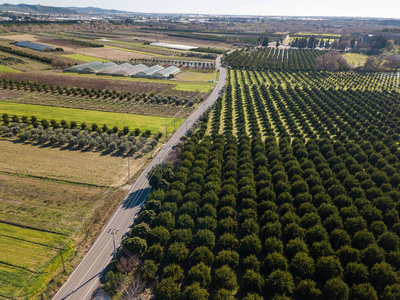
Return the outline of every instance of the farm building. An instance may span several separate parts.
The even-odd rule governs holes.
[[[119,65],[113,62],[102,63],[98,61],[91,62],[80,64],[64,70],[64,72],[71,72],[80,73],[101,75],[118,76],[144,77],[159,78],[168,78],[180,72],[180,69],[174,66],[172,66],[165,68],[159,65],[152,66],[150,68],[143,64],[133,65],[126,63]]]
[[[136,74],[136,76],[141,77],[150,77],[155,74],[155,73],[160,71],[164,69],[165,68],[159,65],[155,65]]]
[[[134,66],[132,67],[134,68],[132,68],[129,76],[134,76],[140,72],[144,71],[145,70],[149,68],[145,65],[143,64],[139,64]]]
[[[99,75],[103,75],[122,76],[134,76],[135,74],[147,69],[148,69],[148,67],[142,64],[136,65],[135,66],[128,63],[122,63],[124,64],[109,67],[95,74]]]
[[[21,41],[14,44],[17,46],[18,46],[35,50],[42,51],[50,51],[55,49],[54,47],[47,45],[35,43],[30,42],[26,41]]]
[[[117,64],[110,62],[103,63],[98,61],[92,61],[94,62],[90,62],[74,66],[68,69],[64,70],[64,72],[68,72],[85,73],[93,74],[102,71],[107,68],[114,67],[112,66],[117,66]]]
[[[156,74],[151,75],[152,77],[159,78],[168,78],[180,72],[180,69],[174,66],[170,66],[170,67],[164,69],[155,73]]]

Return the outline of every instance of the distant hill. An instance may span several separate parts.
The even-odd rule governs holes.
[[[68,9],[75,11],[81,14],[100,15],[114,15],[125,14],[123,15],[129,14],[133,14],[133,12],[124,11],[112,9],[105,9],[94,7],[68,7]]]
[[[7,4],[3,4],[1,5],[0,6],[0,11],[7,12],[5,11],[10,11],[23,13],[40,14],[47,14],[68,15],[77,14],[77,12],[71,9],[59,7],[45,6],[39,5],[17,4],[19,5]]]

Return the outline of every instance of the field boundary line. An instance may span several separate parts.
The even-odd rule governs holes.
[[[54,231],[43,229],[35,228],[31,226],[28,226],[20,224],[7,221],[3,220],[0,219],[0,223],[6,224],[14,226],[21,227],[27,229],[33,230],[50,233],[63,236],[69,237],[71,236],[65,233],[62,233]]]
[[[11,239],[16,240],[27,243],[32,244],[38,245],[42,246],[59,250],[61,248],[54,246],[48,245],[36,242],[26,240],[21,238],[15,237],[10,236],[6,235],[0,233],[0,237],[3,237]]]
[[[34,175],[25,174],[13,172],[5,171],[0,170],[0,174],[10,175],[12,176],[21,177],[25,177],[39,179],[61,183],[70,184],[80,185],[84,186],[102,188],[110,188],[110,186],[99,185],[88,183],[79,182],[64,180],[47,177],[46,176]]]
[[[19,266],[5,262],[0,260],[0,264],[12,267],[18,269],[24,270],[29,272],[33,274],[34,273],[36,272],[34,271],[33,271],[27,268],[20,266]],[[45,274],[45,273],[46,272],[42,273]]]

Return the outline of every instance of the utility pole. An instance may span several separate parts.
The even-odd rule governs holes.
[[[108,233],[111,233],[113,237],[114,254],[114,258],[115,262],[117,260],[116,257],[116,249],[115,238],[115,234],[119,231],[115,229],[109,229]]]
[[[85,217],[84,222],[85,227],[86,237],[88,236],[87,222]]]
[[[63,268],[63,273],[67,272],[66,271],[64,261],[62,250],[60,247],[60,254],[62,262]]]
[[[127,160],[128,158],[128,181],[129,183],[130,175],[130,158],[128,155]]]

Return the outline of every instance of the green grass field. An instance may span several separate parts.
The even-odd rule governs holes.
[[[347,61],[350,64],[354,66],[363,66],[365,63],[368,57],[367,55],[354,53],[347,53],[343,55],[342,55]]]
[[[144,82],[155,83],[175,85],[172,90],[180,91],[184,91],[205,93],[209,93],[211,90],[211,88],[215,86],[215,82],[211,84],[207,82],[197,82],[176,80],[158,79],[135,78],[129,77],[121,77],[107,76],[91,74],[84,74],[68,73],[63,74],[69,76],[74,76],[92,78],[112,80],[117,80],[139,82]]]
[[[28,229],[18,226],[0,223],[0,293],[2,297],[12,299],[34,294],[40,289],[44,280],[48,280],[56,270],[60,267],[61,261],[58,248],[63,247],[67,242],[68,237],[61,235],[32,229]],[[71,248],[69,244],[64,250],[64,257],[67,258],[71,253]]]
[[[0,73],[21,73],[21,71],[17,70],[7,66],[1,65],[0,66]]]
[[[306,36],[310,36],[312,35],[328,37],[335,38],[340,38],[341,35],[339,34],[320,33],[301,32],[295,34],[297,35]]]
[[[69,54],[67,55],[63,55],[61,56],[73,59],[80,61],[87,62],[97,61],[104,62],[108,62],[109,60],[104,59],[92,56],[85,55],[81,54]]]
[[[202,82],[206,82],[206,83],[211,80],[216,80],[217,71],[209,72],[205,72],[187,71],[185,70],[175,76],[175,78],[179,80],[180,81]]]
[[[123,45],[134,46],[139,47],[143,49],[156,50],[160,50],[160,47],[156,47],[156,46],[140,44],[141,43],[130,42],[115,40],[114,40],[105,43],[114,43]],[[181,52],[183,51],[175,50],[171,51],[171,52],[175,51],[177,52]],[[147,52],[142,52],[145,53]]]
[[[172,121],[172,118],[153,116],[149,116],[118,113],[94,111],[77,109],[65,108],[37,105],[14,103],[1,101],[0,104],[0,114],[6,113],[10,115],[24,116],[24,115],[29,117],[33,115],[40,119],[45,119],[49,120],[54,119],[59,122],[63,119],[68,122],[72,121],[76,121],[78,124],[84,122],[88,124],[96,123],[100,125],[105,124],[109,127],[118,126],[122,128],[127,125],[130,129],[139,128],[142,130],[150,130],[154,133],[162,130],[164,125]],[[178,127],[182,123],[182,119],[178,118],[175,123]]]
[[[160,58],[165,58],[165,56],[163,55],[152,53],[141,51],[130,49],[129,49],[118,47],[106,45],[105,47],[108,48],[113,49],[126,51],[131,52],[143,54],[152,56],[156,56]]]

